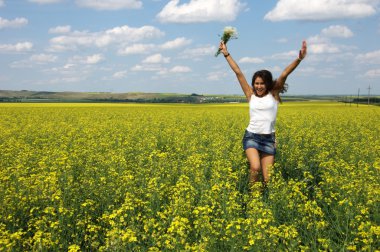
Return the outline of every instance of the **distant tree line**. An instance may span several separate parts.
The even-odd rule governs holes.
[[[145,96],[137,98],[127,98],[105,97],[91,98],[70,96],[62,97],[43,97],[43,95],[19,96],[0,96],[0,102],[27,102],[56,103],[67,103],[71,102],[84,103],[154,103],[186,103],[190,104],[209,103],[243,103],[248,102],[244,96],[212,95],[201,95],[194,93],[190,95],[183,95],[179,94],[167,95]],[[332,100],[344,103],[364,104],[368,104],[368,97],[363,96],[358,98],[354,96],[283,96],[283,102],[297,101],[320,100]],[[369,103],[372,105],[380,105],[380,96],[373,96],[369,98]]]
[[[34,97],[32,98],[24,97],[26,98],[14,97],[0,97],[0,102],[63,102],[79,102],[88,103],[92,102],[99,103],[220,103],[245,102],[246,100],[245,98],[235,97],[229,97],[207,96],[192,94],[193,95],[175,96],[167,96],[148,98],[125,99],[113,98],[100,98],[82,99],[56,98],[58,99]]]
[[[379,107],[380,103],[380,97],[375,96],[373,97],[364,97],[356,98],[352,96],[346,96],[339,99],[339,102],[347,103],[362,104],[378,105]]]

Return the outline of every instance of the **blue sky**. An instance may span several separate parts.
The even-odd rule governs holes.
[[[229,51],[245,74],[248,81],[256,70],[270,69],[275,77],[295,58],[303,40],[308,42],[308,56],[290,76],[287,81],[289,85],[288,95],[314,94],[319,95],[332,94],[357,95],[359,88],[362,95],[367,94],[370,85],[372,94],[380,94],[380,0],[206,0],[170,0],[0,0],[0,89],[17,90],[112,92],[148,92],[218,94],[243,94],[235,77],[222,56],[214,57],[224,26],[236,27],[239,39],[228,42]]]

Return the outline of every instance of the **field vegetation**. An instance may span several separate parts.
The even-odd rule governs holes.
[[[263,189],[260,183],[248,188],[248,167],[241,145],[241,138],[248,121],[248,104],[200,105],[170,104],[54,104],[0,103],[0,251],[287,251],[380,251],[380,107],[362,105],[350,107],[341,103],[311,102],[291,102],[280,105],[277,126],[278,151],[268,187]]]

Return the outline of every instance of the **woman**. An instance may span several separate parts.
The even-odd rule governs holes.
[[[237,64],[233,59],[227,49],[225,44],[222,40],[219,47],[231,68],[235,73],[242,89],[249,103],[250,121],[243,138],[243,147],[250,165],[250,183],[258,182],[258,175],[261,169],[265,185],[269,180],[269,167],[274,164],[274,156],[276,152],[275,135],[275,124],[277,113],[278,104],[281,100],[279,94],[285,90],[285,82],[288,76],[299,64],[305,58],[307,51],[307,46],[305,41],[303,41],[301,50],[299,52],[299,56],[290,65],[286,67],[277,80],[273,80],[272,75],[269,71],[265,70],[258,71],[253,75],[252,82],[252,87],[248,84],[244,75]]]

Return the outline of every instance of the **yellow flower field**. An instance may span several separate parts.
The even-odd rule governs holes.
[[[268,188],[264,190],[259,183],[253,188],[248,188],[248,167],[241,145],[241,139],[249,119],[247,104],[204,105],[80,104],[0,104],[0,251],[273,251],[380,251],[380,107],[362,105],[358,107],[337,103],[315,102],[290,102],[280,105],[277,126],[278,152]]]

